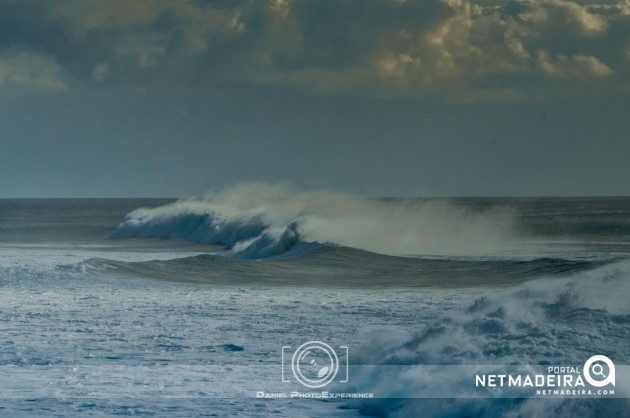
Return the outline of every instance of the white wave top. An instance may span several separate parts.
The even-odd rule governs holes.
[[[284,187],[248,182],[206,198],[185,199],[157,208],[135,210],[110,234],[110,238],[137,237],[157,237],[181,239],[203,243],[224,245],[236,255],[249,258],[261,258],[283,254],[294,248],[296,243],[336,244],[391,255],[441,254],[454,255],[505,251],[512,235],[515,216],[504,209],[489,209],[481,212],[461,207],[445,200],[388,200],[359,197],[324,191],[300,193],[289,193]]]

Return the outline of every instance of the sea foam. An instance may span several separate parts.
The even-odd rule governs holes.
[[[469,393],[474,374],[461,374],[462,368],[436,367],[437,370],[454,370],[453,374],[429,375],[423,365],[468,365],[482,368],[491,365],[582,365],[586,359],[597,354],[607,355],[619,366],[629,362],[626,340],[630,329],[630,308],[626,300],[630,291],[630,263],[626,260],[559,279],[541,279],[528,282],[508,290],[485,295],[462,307],[418,326],[415,333],[369,344],[354,354],[354,363],[400,366],[401,373],[385,373],[383,368],[354,375],[352,380],[360,390],[378,392],[381,398],[367,402],[356,402],[354,406],[371,415],[393,417],[416,416],[434,417],[455,416],[530,416],[549,415],[565,417],[580,416],[622,416],[630,404],[628,387],[620,383],[615,389],[623,399],[543,398],[482,398],[481,392],[453,399],[419,399],[421,393]]]

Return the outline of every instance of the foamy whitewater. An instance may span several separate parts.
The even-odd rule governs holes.
[[[273,416],[328,417],[385,416],[389,417],[530,416],[598,417],[627,415],[630,409],[627,367],[630,362],[630,198],[511,199],[382,199],[357,197],[331,192],[293,193],[277,186],[246,184],[203,198],[177,200],[141,199],[102,199],[0,200],[0,373],[0,416],[142,415],[147,416]],[[581,367],[593,355],[607,355],[617,367],[615,396],[534,396],[533,391],[496,393],[475,387],[475,372],[505,367],[522,367],[528,370],[554,365]],[[292,354],[309,341],[324,341],[338,354],[339,373],[319,389],[303,385],[292,371]],[[373,394],[368,398],[295,397],[290,394]],[[321,374],[329,372],[316,357],[308,366]]]

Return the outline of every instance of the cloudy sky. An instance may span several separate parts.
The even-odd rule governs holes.
[[[301,189],[324,188],[374,195],[630,195],[630,0],[611,1],[519,0],[217,0],[0,0],[0,197],[194,196],[242,181],[288,182]]]

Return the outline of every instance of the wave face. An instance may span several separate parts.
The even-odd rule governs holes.
[[[146,237],[169,238],[223,246],[235,256],[256,259],[290,254],[298,243],[328,243],[391,255],[444,254],[448,255],[485,253],[503,251],[514,245],[513,235],[514,225],[513,213],[505,208],[474,208],[459,206],[446,200],[405,200],[360,198],[331,192],[316,192],[292,194],[280,187],[261,184],[244,184],[204,199],[186,199],[156,208],[133,210],[111,234],[109,238]]]

